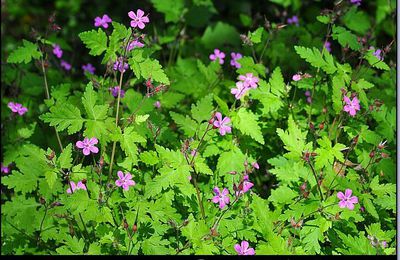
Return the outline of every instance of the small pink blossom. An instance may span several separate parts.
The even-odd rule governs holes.
[[[132,41],[128,44],[127,49],[127,51],[130,51],[135,48],[140,48],[144,47],[144,44],[139,41],[139,39],[137,39]]]
[[[70,64],[67,62],[63,60],[61,60],[61,64],[60,62],[61,67],[68,71],[71,69],[71,64]]]
[[[140,29],[144,29],[145,25],[145,23],[149,23],[149,18],[146,16],[144,16],[144,11],[143,11],[140,9],[139,8],[135,14],[133,11],[128,12],[128,15],[132,20],[130,24],[133,28],[139,27]]]
[[[57,58],[61,58],[63,54],[63,52],[59,45],[55,44],[53,46],[53,53]]]
[[[343,109],[344,111],[349,113],[350,115],[350,116],[354,117],[356,114],[356,112],[360,110],[359,100],[355,97],[351,100],[349,97],[345,96],[343,98],[346,104],[345,105]]]
[[[231,91],[232,94],[234,94],[236,99],[238,100],[243,96],[246,94],[249,89],[250,88],[245,87],[242,81],[238,81],[240,82],[236,82],[236,88],[232,88]]]
[[[101,17],[103,18],[97,17],[96,17],[94,21],[94,25],[95,27],[99,27],[101,26],[106,29],[109,25],[107,24],[112,22],[112,19],[106,14],[105,14]]]
[[[249,243],[246,241],[242,241],[240,245],[239,244],[235,244],[234,247],[235,251],[239,254],[237,255],[255,255],[255,250],[253,248],[249,248]]]
[[[110,87],[109,90],[114,97],[117,98],[118,96],[119,86],[114,86],[116,87]],[[125,94],[125,92],[122,88],[120,91],[120,98],[123,98]]]
[[[324,44],[324,48],[330,53],[331,51],[331,43],[328,41],[327,40]]]
[[[298,81],[302,79],[301,75],[299,74],[295,74],[294,76],[293,74],[292,80],[294,81]]]
[[[248,88],[253,88],[253,89],[257,88],[259,80],[259,78],[255,76],[253,76],[253,73],[246,73],[246,75],[239,75],[239,80],[243,81],[243,83],[244,87]]]
[[[136,184],[135,181],[132,180],[132,175],[128,172],[124,175],[125,174],[121,171],[119,171],[117,172],[119,179],[114,183],[118,186],[121,187],[125,190],[129,190],[130,185],[131,186],[133,186]]]
[[[91,74],[94,74],[95,70],[96,70],[94,66],[90,63],[89,63],[85,65],[82,65],[82,68],[84,72],[86,71]]]
[[[231,54],[231,58],[230,65],[237,68],[237,69],[240,68],[241,68],[241,64],[236,61],[241,58],[242,58],[242,54],[238,53],[236,53],[232,52]]]
[[[8,166],[4,166],[2,162],[1,165],[1,172],[4,173],[9,173],[10,170],[9,170]]]
[[[70,188],[67,189],[67,193],[72,193],[76,190],[82,189],[83,190],[87,190],[86,186],[80,181],[76,184],[72,181],[70,181]],[[71,190],[72,187],[72,192]]]
[[[22,104],[11,102],[10,103],[9,101],[8,106],[11,110],[12,112],[17,113],[21,116],[27,112],[28,110],[27,108],[22,106]]]
[[[224,188],[221,193],[218,187],[215,187],[213,190],[216,195],[217,196],[214,196],[212,200],[214,204],[215,203],[219,203],[220,210],[221,209],[223,209],[226,205],[230,203],[229,193],[228,189]]]
[[[114,62],[113,69],[115,70],[119,70],[121,73],[126,71],[129,67],[129,66],[127,62],[123,60],[123,57],[119,57],[115,63]]]
[[[231,126],[228,125],[231,121],[229,117],[224,117],[224,119],[222,119],[222,114],[219,112],[218,111],[215,115],[215,119],[213,123],[214,127],[219,128],[219,131],[222,136],[223,136],[227,133],[231,133]]]
[[[351,3],[355,5],[360,6],[361,5],[361,1],[363,0],[350,0],[350,4]]]
[[[253,162],[252,164],[253,168],[258,169],[259,169],[259,164],[257,162]]]
[[[306,99],[309,104],[310,102],[311,104],[312,100],[311,94],[309,90],[308,89],[305,93],[305,95],[307,98]]]
[[[215,61],[218,57],[219,63],[219,64],[223,64],[224,63],[225,53],[220,51],[219,49],[215,49],[213,54],[210,54],[209,56],[210,60]]]
[[[236,196],[239,196],[245,193],[251,189],[254,185],[253,183],[249,181],[249,177],[248,175],[244,175],[243,180],[241,184],[242,185],[239,185],[238,189],[235,193]]]
[[[98,139],[94,137],[92,138],[84,138],[84,140],[82,141],[77,141],[76,143],[76,147],[82,149],[83,149],[83,154],[86,156],[90,154],[91,153],[98,153],[99,149],[95,146],[98,142]]]
[[[193,157],[197,156],[197,149],[192,149],[191,152],[191,156]]]
[[[352,195],[352,191],[351,189],[346,189],[344,195],[343,192],[339,192],[337,193],[337,197],[341,200],[338,205],[339,205],[340,208],[344,208],[346,207],[351,210],[355,209],[354,208],[354,204],[358,203],[358,198],[355,196],[350,196]]]
[[[161,106],[161,105],[160,101],[156,101],[153,105],[155,106],[153,107],[160,108]]]
[[[287,23],[290,24],[296,24],[294,25],[299,26],[299,20],[297,16],[296,15],[292,17],[287,19]]]

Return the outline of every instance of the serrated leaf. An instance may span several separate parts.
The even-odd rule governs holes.
[[[329,74],[332,74],[337,71],[337,69],[335,65],[333,60],[333,56],[327,52],[326,51],[322,54],[317,48],[313,47],[312,49],[305,47],[299,46],[295,46],[296,53],[300,55],[300,57],[304,59],[313,66],[317,68],[320,68]]]
[[[72,167],[72,144],[68,144],[67,147],[64,148],[64,150],[60,155],[57,161],[60,166],[60,168],[65,169],[70,169],[68,168]]]
[[[314,151],[317,153],[315,160],[315,167],[318,169],[322,169],[323,167],[332,166],[335,158],[339,161],[342,162],[344,161],[344,157],[342,152],[340,151],[347,147],[343,144],[337,143],[333,148],[331,142],[328,138],[327,136],[324,136],[316,142],[321,146]]]
[[[155,81],[161,83],[168,84],[166,85],[170,84],[169,80],[158,60],[148,59],[146,59],[146,60],[140,63],[139,62],[141,76],[145,79],[149,79],[150,78]]]
[[[345,27],[337,26],[333,25],[332,32],[332,37],[334,40],[338,40],[341,46],[346,47],[348,46],[351,49],[357,51],[360,49],[360,45],[357,40],[357,36],[353,34],[349,31],[344,28]]]
[[[157,153],[154,151],[146,151],[141,153],[140,154],[140,160],[148,165],[154,165],[158,163],[159,161],[158,156],[157,158]]]
[[[57,172],[53,171],[47,171],[45,174],[45,178],[47,182],[48,183],[50,188],[52,189],[57,179]]]
[[[208,120],[211,118],[211,113],[213,109],[213,105],[212,103],[213,99],[213,95],[209,94],[201,99],[195,104],[197,105],[192,104],[191,108],[192,118],[196,120],[199,124],[203,121]]]
[[[252,42],[256,44],[261,42],[262,36],[262,32],[263,34],[264,28],[262,27],[257,28],[254,32],[250,32],[249,31],[248,36]]]
[[[256,115],[249,111],[244,108],[240,108],[236,115],[232,117],[233,127],[237,128],[238,129],[244,134],[249,136],[258,142],[262,144],[264,144],[265,143],[263,137],[260,126],[258,124],[258,118]]]
[[[19,192],[26,193],[36,190],[38,178],[34,175],[32,173],[22,174],[21,172],[17,171],[13,171],[12,175],[2,177],[2,184],[7,186],[10,189],[14,189],[15,192]]]
[[[320,22],[324,24],[328,24],[330,21],[330,17],[327,15],[320,15],[315,18]]]
[[[103,30],[99,28],[96,32],[96,30],[86,31],[88,32],[83,32],[78,35],[83,42],[90,51],[89,54],[94,56],[98,56],[102,54],[103,52],[107,50],[107,36]]]
[[[83,126],[84,120],[81,116],[80,110],[76,107],[66,102],[65,104],[53,106],[49,109],[51,111],[38,117],[45,122],[50,124],[50,126],[55,126],[58,131],[63,131],[64,129],[68,129],[68,134],[72,135],[73,134],[81,130],[82,126]]]
[[[170,111],[170,113],[169,113],[171,117],[182,131],[184,132],[185,136],[192,137],[196,132],[197,127],[197,123],[192,119],[188,116],[186,114],[186,117],[180,114]]]
[[[38,48],[37,44],[35,44],[26,40],[23,40],[23,46],[16,49],[12,52],[10,54],[7,59],[8,64],[9,63],[23,63],[27,64],[28,63],[33,59],[39,59],[42,55],[42,54],[38,49]]]

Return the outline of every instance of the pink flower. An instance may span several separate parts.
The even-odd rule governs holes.
[[[215,61],[218,57],[219,61],[219,64],[223,64],[224,63],[225,53],[220,51],[219,49],[215,49],[213,54],[210,54],[209,56],[210,60]]]
[[[351,189],[346,189],[344,195],[343,192],[339,192],[337,193],[337,197],[341,200],[338,205],[339,205],[340,208],[344,208],[346,207],[351,210],[355,209],[354,208],[354,204],[358,203],[358,198],[355,196],[350,196],[352,195],[352,191]]]
[[[21,116],[27,112],[28,110],[27,108],[22,106],[22,104],[11,102],[10,103],[9,101],[8,106],[11,110],[12,112],[17,113]]]
[[[99,149],[94,145],[98,143],[98,139],[94,137],[89,139],[85,137],[83,141],[77,141],[76,143],[76,147],[82,149],[83,149],[83,154],[86,156],[90,154],[91,152],[94,153],[98,153]]]
[[[292,18],[288,18],[287,21],[288,24],[295,24],[297,27],[299,24],[299,20],[297,16],[293,16]]]
[[[84,72],[86,71],[91,74],[94,74],[95,70],[95,67],[90,63],[89,63],[85,65],[82,65],[82,68]]]
[[[350,115],[354,117],[356,113],[356,111],[360,110],[359,100],[355,96],[351,101],[349,97],[345,96],[343,98],[346,104],[343,109],[344,109],[344,111],[349,113]]]
[[[125,190],[129,190],[130,185],[131,186],[134,186],[136,184],[135,181],[132,180],[132,176],[129,172],[124,175],[125,174],[121,171],[119,171],[117,172],[119,179],[114,183],[118,186],[121,187]]]
[[[253,162],[252,164],[253,168],[258,169],[259,169],[259,164],[257,162]]]
[[[259,82],[259,78],[255,76],[254,77],[252,73],[246,73],[246,75],[241,75],[239,76],[239,80],[243,81],[243,84],[245,88],[249,87],[254,89],[257,88],[257,83]]]
[[[137,48],[141,48],[144,47],[144,44],[142,43],[137,39],[132,41],[128,44],[127,49],[127,51],[131,51],[133,49],[137,47]]]
[[[197,149],[192,149],[191,152],[191,156],[193,157],[197,156]]]
[[[241,58],[242,58],[242,54],[238,53],[236,53],[232,52],[231,54],[231,58],[230,65],[234,67],[239,68],[241,67],[241,64],[236,61]]]
[[[131,24],[130,22],[131,27],[135,28],[138,27],[141,29],[142,29],[145,27],[145,23],[149,23],[149,18],[146,16],[144,16],[144,12],[140,9],[138,9],[136,14],[132,11],[128,12],[128,16],[132,19]]]
[[[102,18],[98,17],[96,17],[94,21],[94,25],[95,27],[99,27],[102,26],[104,28],[108,28],[108,23],[111,23],[112,21],[110,17],[106,14],[104,14]]]
[[[245,193],[253,187],[254,185],[253,183],[249,181],[249,177],[248,175],[244,175],[243,180],[241,184],[242,185],[239,185],[238,189],[235,193],[236,196],[239,196]]]
[[[224,117],[224,119],[222,119],[222,114],[219,112],[218,111],[215,115],[215,119],[216,118],[213,123],[214,127],[219,128],[219,131],[222,136],[223,136],[227,133],[231,133],[231,127],[228,125],[230,122],[231,121],[229,117]]]
[[[8,166],[4,166],[2,162],[1,164],[1,172],[4,173],[9,173],[9,169]]]
[[[238,255],[255,255],[255,250],[253,248],[249,248],[249,243],[246,241],[242,241],[240,245],[239,244],[235,244],[234,248]]]
[[[156,101],[153,105],[155,106],[153,107],[160,108],[161,106],[161,105],[160,101]]]
[[[232,88],[231,91],[232,94],[234,94],[236,99],[239,100],[242,96],[246,94],[249,89],[250,88],[245,87],[242,81],[238,81],[240,82],[236,82],[236,88]]]
[[[361,1],[363,0],[350,0],[351,3],[355,5],[360,6],[361,5]]]
[[[221,209],[223,209],[226,205],[230,203],[229,193],[228,189],[224,188],[221,193],[218,187],[215,187],[213,190],[216,195],[217,196],[214,196],[212,200],[214,204],[215,203],[219,203],[220,210]]]
[[[116,87],[111,88],[113,87],[110,87],[109,90],[113,96],[117,98],[118,96],[119,86],[115,86]],[[120,98],[123,98],[125,94],[125,91],[121,89],[120,92]]]
[[[330,53],[331,51],[331,43],[328,41],[327,40],[324,44],[324,48]]]
[[[61,58],[63,53],[63,52],[59,45],[55,44],[53,46],[53,53],[57,58]]]
[[[305,95],[307,98],[306,99],[309,104],[310,102],[311,104],[312,100],[311,94],[309,90],[308,89],[305,93]]]
[[[60,64],[62,68],[63,68],[68,71],[71,69],[71,64],[70,64],[67,62],[63,60],[61,60],[61,64]]]
[[[301,75],[299,74],[295,74],[294,76],[293,74],[292,80],[294,81],[298,81],[302,79]]]
[[[70,188],[67,189],[67,193],[72,193],[76,190],[83,189],[83,190],[87,190],[86,186],[80,181],[76,184],[72,181],[70,181]],[[72,192],[71,190],[72,187]]]
[[[123,60],[123,57],[119,57],[115,63],[114,62],[113,69],[115,70],[119,70],[121,73],[127,71],[125,70],[129,68],[129,66],[127,62]],[[122,65],[123,63],[123,67]]]

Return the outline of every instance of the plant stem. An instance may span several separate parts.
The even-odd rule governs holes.
[[[213,225],[212,229],[214,229],[214,231],[217,227],[220,221],[227,211],[229,211],[238,200],[239,198],[239,196],[237,196],[232,204],[230,204],[226,210],[221,213],[223,214],[221,214]]]
[[[48,208],[46,204],[45,207],[45,212],[40,224],[39,233],[37,239],[37,245],[39,245],[41,234],[43,226],[44,220],[47,214]]]
[[[308,163],[311,169],[317,183],[317,186],[321,199],[322,202],[324,200],[320,185],[319,186],[317,175],[314,168],[311,163],[309,159],[308,162]]]

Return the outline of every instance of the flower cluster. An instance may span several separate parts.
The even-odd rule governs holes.
[[[85,72],[87,72],[91,74],[94,74],[95,70],[96,70],[94,66],[90,63],[89,63],[85,65],[82,65],[82,70]]]
[[[10,102],[9,101],[8,106],[11,110],[11,111],[20,115],[21,116],[27,112],[28,110],[27,108],[22,106],[22,104],[18,103]]]
[[[308,103],[312,103],[312,100],[311,93],[308,89],[305,93],[305,95],[307,98],[306,99]]]
[[[240,81],[236,82],[236,88],[232,88],[231,91],[231,92],[235,97],[238,100],[247,93],[248,90],[257,88],[259,80],[259,78],[255,76],[251,73],[246,73],[246,75],[240,75],[239,78]]]
[[[294,25],[299,26],[299,20],[297,16],[295,15],[292,17],[287,19],[287,23],[290,24],[296,24]]]
[[[124,61],[123,57],[119,57],[115,63],[114,62],[113,68],[114,70],[118,70],[122,73],[126,71],[129,67],[128,63],[125,61]]]
[[[112,96],[114,96],[116,99],[118,96],[118,92],[120,88],[119,86],[114,86],[116,87],[110,87],[109,90],[111,92]],[[120,91],[120,98],[123,98],[125,94],[125,92],[122,88]]]
[[[82,141],[77,141],[76,143],[76,147],[80,149],[83,149],[83,154],[86,156],[90,154],[91,153],[98,153],[99,149],[95,146],[98,142],[98,139],[94,137],[92,138],[84,138],[84,140]]]

